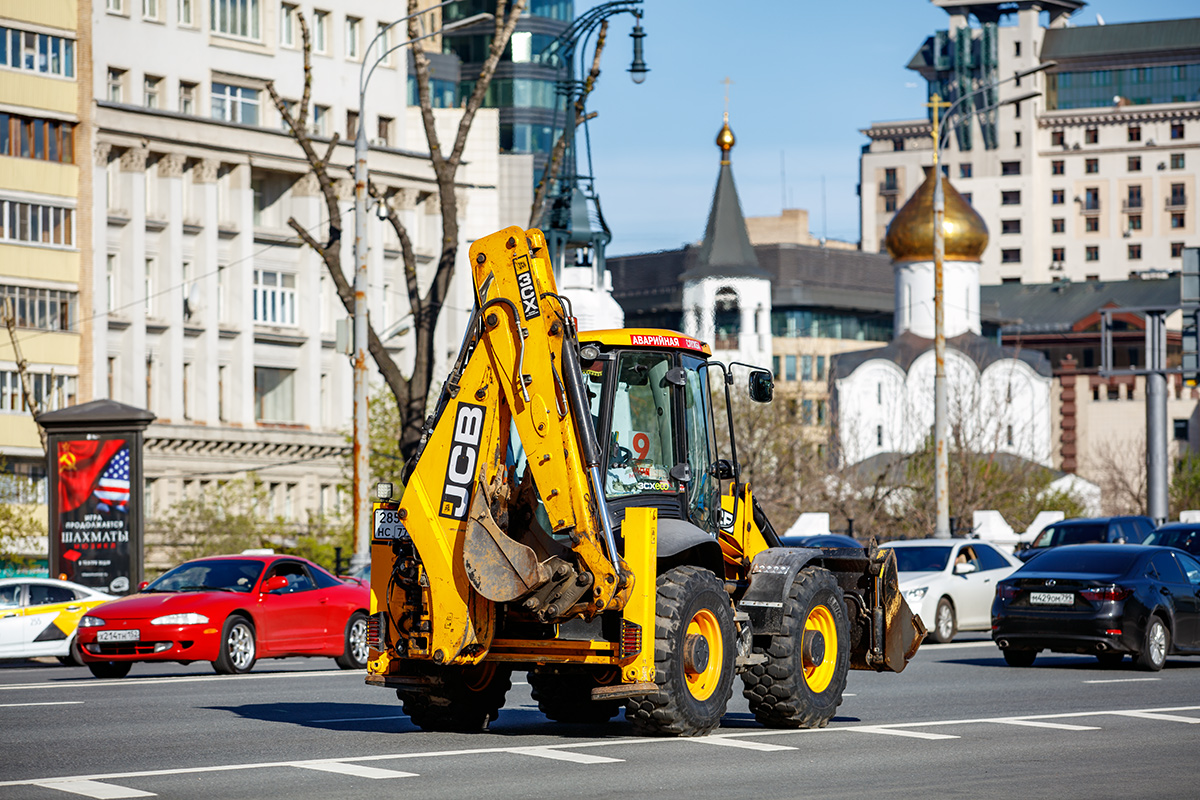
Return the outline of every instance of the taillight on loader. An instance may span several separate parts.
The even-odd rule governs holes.
[[[636,655],[642,650],[642,629],[640,625],[630,622],[626,620],[622,620],[622,626],[619,658],[623,660]]]

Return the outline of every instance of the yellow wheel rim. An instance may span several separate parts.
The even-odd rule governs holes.
[[[722,666],[724,662],[723,641],[720,624],[715,614],[710,609],[701,609],[690,619],[684,636],[701,636],[707,645],[708,659],[703,669],[693,671],[685,658],[684,665],[684,672],[689,692],[694,699],[701,701],[708,699],[716,690],[722,675]]]
[[[819,605],[812,609],[805,622],[805,631],[817,631],[824,639],[824,657],[820,665],[804,667],[805,680],[810,690],[819,694],[829,687],[835,672],[839,645],[834,615],[825,605]]]

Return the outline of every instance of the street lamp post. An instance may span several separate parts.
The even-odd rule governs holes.
[[[493,17],[489,14],[479,14],[448,24],[437,30],[389,47],[371,61],[369,57],[375,45],[385,38],[393,27],[412,18],[448,5],[457,0],[445,1],[398,19],[380,29],[365,50],[360,68],[358,118],[355,140],[355,232],[354,251],[355,257],[353,342],[354,400],[353,453],[353,495],[355,552],[351,560],[351,570],[357,570],[370,562],[370,505],[368,501],[369,457],[368,398],[369,372],[367,364],[368,330],[368,314],[367,293],[368,286],[366,216],[369,173],[367,164],[368,144],[366,133],[365,98],[366,88],[376,68],[393,53],[416,42]]]
[[[1012,77],[997,81],[960,97],[952,104],[943,102],[937,93],[932,96],[929,105],[933,110],[932,138],[934,143],[933,156],[934,179],[933,210],[934,308],[935,335],[934,430],[935,464],[934,482],[936,506],[935,538],[951,538],[949,510],[948,425],[948,391],[946,382],[943,278],[945,250],[945,200],[942,174],[939,162],[942,140],[952,126],[948,123],[965,101],[996,88],[1001,85],[1056,66],[1057,62],[1047,61],[1035,67],[1014,73]],[[1016,104],[1040,95],[1037,91],[1016,96],[978,111],[985,112],[1006,105]],[[939,110],[946,107],[946,112],[939,127]]]

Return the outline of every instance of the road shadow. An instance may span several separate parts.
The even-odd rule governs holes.
[[[983,658],[947,659],[939,663],[946,664],[1013,669],[1054,669],[1068,671],[1083,671],[1106,675],[1132,674],[1137,675],[1153,675],[1154,673],[1137,669],[1128,656],[1120,665],[1109,667],[1101,667],[1094,656],[1063,654],[1040,654],[1031,667],[1013,667],[1007,664],[1002,656]],[[1163,670],[1184,670],[1200,668],[1200,661],[1184,660],[1169,656]]]

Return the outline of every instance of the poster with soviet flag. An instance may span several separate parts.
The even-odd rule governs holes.
[[[120,594],[129,591],[131,550],[130,493],[130,462],[133,437],[111,436],[82,439],[61,439],[56,442],[57,523],[55,527],[57,563],[53,565],[52,574],[99,590]]]

